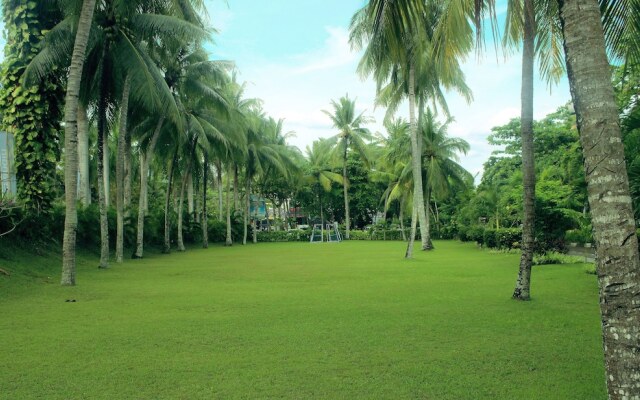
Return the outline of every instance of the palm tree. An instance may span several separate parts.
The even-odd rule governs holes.
[[[332,144],[327,139],[320,139],[313,142],[311,147],[306,146],[306,154],[308,163],[304,172],[303,181],[307,184],[311,186],[319,202],[321,226],[321,236],[324,237],[324,223],[323,200],[323,192],[330,192],[332,188],[332,183],[344,184],[344,179],[342,175],[331,171],[330,164],[330,153]]]
[[[337,102],[333,99],[331,102],[333,108],[332,112],[324,110],[322,111],[331,118],[334,128],[338,129],[339,133],[331,139],[337,143],[333,151],[338,155],[342,164],[343,174],[343,188],[345,211],[345,237],[349,240],[350,219],[349,212],[347,162],[349,150],[355,151],[366,164],[370,163],[365,140],[371,140],[371,135],[368,129],[361,126],[373,120],[369,117],[364,116],[364,112],[357,115],[355,108],[355,100],[350,100],[347,94]]]
[[[533,100],[534,60],[538,56],[542,74],[550,84],[557,81],[564,71],[561,47],[561,37],[556,2],[545,0],[524,0],[524,4],[517,0],[510,0],[508,6],[505,34],[503,44],[507,47],[516,47],[521,40],[523,44],[522,68],[521,117],[523,191],[522,250],[518,277],[512,298],[519,300],[530,300],[530,280],[534,249],[535,229],[535,175],[533,137]]]
[[[609,399],[640,398],[640,365],[637,361],[637,355],[640,351],[640,308],[637,303],[640,290],[640,261],[627,173],[620,129],[618,111],[611,82],[611,74],[606,52],[599,5],[596,0],[566,0],[559,3],[568,73],[584,157],[584,164],[596,249],[605,362]]]
[[[421,151],[416,114],[416,102],[420,103],[420,110],[429,99],[439,102],[446,111],[446,104],[441,89],[444,86],[458,91],[469,99],[471,93],[466,85],[458,61],[460,55],[469,50],[470,44],[464,40],[449,43],[449,39],[457,36],[440,34],[436,30],[442,17],[448,17],[442,4],[430,1],[418,1],[400,2],[388,0],[371,0],[368,4],[356,13],[352,19],[350,41],[353,48],[359,49],[367,45],[358,69],[363,76],[373,75],[376,80],[380,103],[389,107],[388,116],[392,115],[404,98],[409,100],[409,118],[411,137],[412,167],[414,190],[414,210],[420,222],[423,250],[429,250],[426,215],[424,203],[420,156]],[[413,243],[410,240],[406,254],[407,259],[412,257]],[[436,51],[446,47],[448,51]]]
[[[85,55],[95,7],[95,0],[84,0],[82,7],[72,54],[68,80],[65,107],[65,151],[66,155],[65,166],[65,224],[63,240],[63,260],[61,285],[75,285],[76,265],[75,251],[76,243],[77,219],[76,199],[77,185],[77,124],[78,102]]]
[[[449,137],[447,133],[447,127],[450,121],[444,124],[439,124],[431,110],[427,109],[420,120],[420,131],[423,143],[422,154],[425,178],[425,201],[429,212],[432,196],[447,196],[454,187],[466,186],[468,182],[473,180],[472,175],[459,164],[459,154],[467,154],[470,148],[469,143],[462,139]],[[430,227],[430,213],[427,211],[427,227]],[[431,242],[430,235],[426,241]]]

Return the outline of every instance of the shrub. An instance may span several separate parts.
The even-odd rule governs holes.
[[[497,243],[497,247],[501,249],[509,249],[520,248],[520,244],[522,237],[522,230],[519,228],[506,228],[504,229],[499,229],[495,231],[496,239]]]
[[[469,241],[473,241],[477,242],[481,247],[484,243],[484,228],[481,226],[471,226],[467,231],[467,235],[469,239]]]
[[[498,248],[497,231],[498,230],[490,229],[485,229],[483,237],[483,241],[484,245],[488,248]]]

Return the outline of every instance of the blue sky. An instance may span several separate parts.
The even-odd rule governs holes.
[[[330,101],[347,94],[356,99],[358,108],[375,117],[377,122],[368,127],[373,131],[383,132],[382,123],[384,110],[374,108],[375,86],[371,80],[362,80],[355,71],[361,55],[351,51],[348,41],[348,26],[352,14],[364,4],[365,0],[205,0],[211,25],[220,31],[214,37],[215,44],[208,46],[212,58],[236,61],[240,80],[247,82],[247,96],[264,100],[264,109],[273,118],[285,118],[285,131],[296,131],[296,136],[290,141],[302,150],[318,137],[328,137],[336,133],[327,117],[321,110],[330,108]],[[448,130],[451,135],[463,138],[471,144],[471,152],[460,159],[463,166],[473,173],[481,173],[482,165],[494,150],[485,142],[491,127],[503,124],[519,115],[520,93],[520,54],[516,53],[506,60],[503,55],[497,55],[490,49],[480,60],[473,53],[463,65],[468,84],[474,92],[474,103],[468,104],[456,94],[448,94],[447,99],[454,121]],[[570,97],[567,81],[563,80],[550,94],[546,84],[538,80],[535,87],[535,117],[540,118],[568,101]],[[498,0],[498,13],[505,9],[505,0]],[[406,107],[401,107],[398,115],[407,117]],[[0,57],[4,43],[0,43]]]
[[[261,1],[249,0],[207,0],[211,24],[220,31],[215,37],[216,44],[210,48],[213,58],[235,60],[240,72],[240,79],[248,83],[247,96],[261,98],[264,102],[264,108],[273,118],[285,118],[285,129],[295,131],[297,136],[290,141],[302,149],[319,137],[326,137],[336,134],[327,116],[320,111],[330,108],[330,101],[346,94],[357,99],[358,108],[375,117],[377,122],[370,126],[370,130],[383,132],[382,123],[384,110],[374,108],[375,86],[371,80],[363,81],[355,72],[360,55],[351,51],[348,42],[348,24],[353,13],[365,3],[361,0],[308,0],[302,1],[280,0]],[[468,104],[455,93],[448,94],[447,99],[455,121],[450,125],[449,134],[469,140],[472,150],[468,155],[461,158],[461,163],[474,174],[482,172],[482,165],[494,150],[485,142],[491,127],[503,124],[519,115],[520,93],[520,52],[506,59],[502,54],[496,55],[490,45],[490,50],[480,59],[473,53],[463,65],[468,84],[474,92],[474,103]],[[535,117],[540,118],[569,101],[570,95],[566,78],[550,93],[546,84],[538,79],[535,88]],[[498,13],[504,13],[505,0],[498,0]],[[398,115],[407,116],[406,107],[402,107]]]

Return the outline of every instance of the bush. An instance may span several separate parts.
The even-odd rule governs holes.
[[[490,229],[485,229],[483,237],[483,241],[484,245],[488,248],[498,248],[497,231],[498,230]]]
[[[474,241],[478,243],[481,247],[484,243],[484,228],[481,226],[471,226],[467,231],[467,236],[469,240],[470,241]]]
[[[592,230],[590,224],[580,229],[568,230],[565,234],[565,242],[571,242],[580,244],[591,243],[593,242],[592,234]]]
[[[497,247],[500,249],[507,249],[507,250],[520,248],[520,244],[522,237],[522,230],[519,228],[506,228],[504,229],[497,229],[495,235],[496,235]]]
[[[258,242],[300,242],[309,241],[311,232],[310,230],[291,230],[289,231],[259,231],[257,234],[257,238]]]
[[[568,255],[555,252],[550,252],[543,254],[535,255],[533,261],[533,265],[543,265],[562,264],[566,264],[583,263],[584,261],[582,257],[574,256],[568,256]]]

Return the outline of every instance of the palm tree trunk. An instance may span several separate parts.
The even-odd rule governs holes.
[[[195,158],[195,153],[197,142],[197,137],[195,137],[191,145],[190,154],[185,171],[184,170],[179,196],[177,215],[178,220],[177,223],[177,243],[178,251],[183,252],[185,251],[183,236],[183,211],[184,195],[186,188],[188,184],[191,180],[191,168],[192,162]]]
[[[105,154],[108,148],[107,109],[107,98],[108,76],[102,71],[100,78],[98,101],[98,152],[97,163],[98,185],[100,187],[102,182],[104,182],[103,191],[99,190],[99,208],[100,220],[101,242],[101,251],[99,268],[108,268],[109,254],[109,243],[108,220],[107,210],[108,206],[108,187],[105,169],[109,168],[108,159],[108,155]],[[109,42],[107,41],[102,51],[102,59],[104,60],[109,50]]]
[[[533,138],[533,97],[534,93],[533,82],[533,74],[535,51],[535,19],[534,0],[524,0],[524,26],[522,72],[521,115],[522,159],[523,183],[523,215],[522,248],[518,277],[512,297],[518,300],[530,300],[530,280],[534,248],[535,206],[535,176]]]
[[[609,399],[640,399],[640,364],[637,359],[640,352],[640,264],[635,226],[619,122],[618,110],[611,82],[611,73],[606,54],[598,0],[565,0],[559,2],[569,80],[583,152],[586,181],[595,239],[606,374]]]
[[[234,171],[233,175],[234,181],[234,207],[235,211],[240,209],[239,200],[239,185],[238,170],[238,166],[235,162],[234,165]]]
[[[323,206],[322,197],[320,194],[319,197],[320,208],[321,226],[321,242],[324,242],[324,219]]]
[[[203,168],[202,203],[202,218],[201,222],[202,232],[202,248],[208,248],[208,225],[207,202],[207,193],[208,175],[209,165],[208,154],[205,153],[204,158]]]
[[[418,128],[415,113],[415,105],[416,101],[415,90],[415,66],[411,62],[409,73],[409,102],[410,122],[411,140],[413,180],[414,190],[413,206],[417,213],[417,216],[420,222],[420,227],[422,242],[422,250],[428,250],[428,237],[426,215],[424,205],[423,185],[422,180],[421,155],[421,150],[418,139]],[[413,234],[409,241],[409,246],[405,255],[406,258],[411,258],[413,253],[413,249],[415,234]],[[412,217],[412,227],[414,221]]]
[[[84,0],[78,25],[69,72],[67,87],[65,107],[65,165],[64,169],[65,189],[65,221],[63,241],[63,258],[61,280],[61,285],[75,286],[76,266],[76,253],[77,213],[76,205],[77,189],[77,139],[77,123],[78,101],[85,56],[95,5],[95,0]]]
[[[249,219],[250,207],[250,181],[249,177],[246,177],[246,185],[245,202],[243,236],[243,245],[246,245],[247,241],[248,232],[247,231],[247,227],[249,222],[248,217]]]
[[[402,199],[400,199],[400,207],[399,218],[401,231],[402,239],[403,241],[407,241],[404,225],[403,218],[404,220],[404,208]]]
[[[87,111],[85,106],[79,103],[78,108],[77,122],[78,148],[78,169],[79,175],[78,198],[85,207],[91,204],[90,178],[89,175],[89,131]]]
[[[216,180],[218,189],[217,193],[218,193],[218,218],[221,222],[223,213],[223,196],[222,189],[223,191],[222,174],[222,164],[219,159],[216,164],[217,176]],[[229,202],[229,197],[227,194],[227,203]],[[229,190],[229,185],[227,185],[227,190]],[[228,203],[226,208],[229,208]]]
[[[127,128],[127,117],[128,111],[129,95],[131,84],[131,78],[128,74],[124,83],[121,106],[120,121],[117,147],[116,170],[116,199],[117,219],[116,242],[116,263],[123,263],[124,243],[124,207],[125,155]]]
[[[186,189],[187,184],[191,174],[188,168],[185,172],[186,174],[183,179],[179,196],[177,215],[177,246],[179,252],[184,252],[185,250],[183,234],[183,209],[184,197]]]
[[[347,169],[348,143],[347,141],[345,144],[343,156],[343,188],[345,211],[345,237],[347,240],[349,239],[350,223],[349,207],[348,192]]]
[[[131,134],[127,128],[127,130],[125,137],[124,165],[124,197],[123,201],[124,207],[124,216],[126,222],[130,217],[131,210],[132,188],[132,169]]]
[[[430,225],[431,219],[430,210],[431,212],[430,205],[430,201],[431,191],[428,184],[425,184],[425,202],[426,222],[427,240],[426,238],[427,250],[430,250],[434,249],[430,234]],[[426,241],[423,239],[422,238],[423,243]],[[424,251],[424,246],[423,249]]]
[[[227,174],[226,197],[226,237],[225,246],[232,246],[233,242],[232,241],[231,218],[230,207],[230,194],[231,190],[230,183],[231,181],[229,175],[230,170],[227,167]],[[221,182],[221,177],[219,174],[219,178]],[[220,185],[220,189],[221,187],[223,185]]]
[[[411,224],[410,234],[405,255],[405,259],[411,259],[413,256],[413,251],[417,226],[417,220],[418,218],[417,213],[417,209],[414,205],[412,213]]]
[[[164,216],[164,240],[163,253],[166,254],[170,253],[171,249],[170,240],[170,203],[172,192],[172,186],[175,169],[178,160],[178,156],[179,146],[176,145],[175,148],[174,153],[168,172],[168,181],[165,199]]]
[[[193,215],[195,211],[194,202],[194,192],[193,175],[189,173],[188,177],[187,188],[187,197],[188,211],[189,215],[193,218]]]
[[[98,149],[97,162],[98,196],[99,204],[100,226],[101,238],[101,248],[99,268],[103,269],[108,268],[109,250],[108,221],[105,188],[103,184],[104,170],[104,160],[103,155],[105,146],[104,139],[106,135],[104,133],[106,126],[106,104],[101,107],[99,111],[98,126],[98,141],[97,145]]]
[[[137,223],[137,229],[136,250],[132,257],[133,258],[142,258],[144,249],[144,221],[148,192],[148,186],[149,164],[162,129],[165,118],[163,115],[159,120],[154,132],[145,152],[140,151],[140,186],[139,201]]]
[[[103,161],[102,159],[103,166],[103,170],[102,181],[104,185],[104,198],[107,209],[110,207],[110,153],[108,135],[108,131],[105,127],[103,134],[103,149],[102,153]]]

